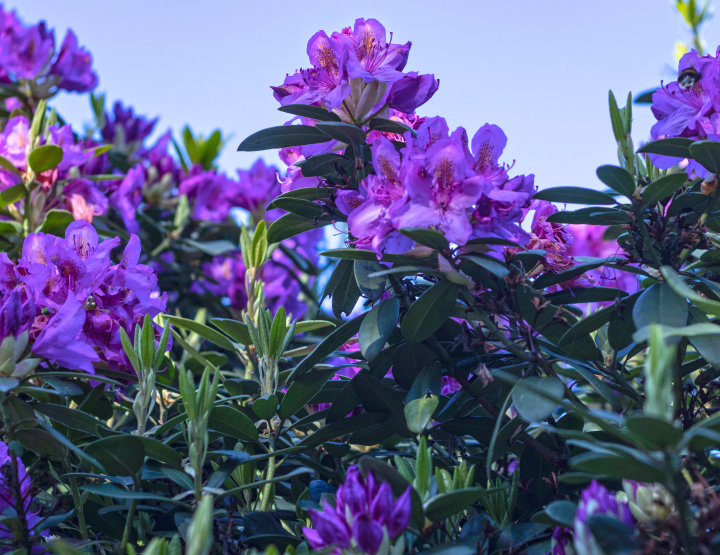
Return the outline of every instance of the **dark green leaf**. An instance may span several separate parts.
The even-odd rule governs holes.
[[[634,529],[618,519],[614,517],[603,515],[593,515],[588,518],[587,524],[601,552],[607,555],[634,555],[640,552],[639,545],[635,538]]]
[[[47,144],[34,148],[28,156],[28,163],[30,167],[35,173],[36,175],[55,168],[59,165],[63,158],[64,153],[62,149],[56,145]]]
[[[561,347],[572,343],[598,329],[609,322],[615,312],[616,308],[613,305],[600,309],[581,319],[570,327],[561,338],[557,345]]]
[[[306,231],[319,228],[330,224],[331,220],[327,216],[323,216],[317,220],[304,218],[295,214],[289,213],[282,216],[273,222],[268,229],[267,238],[269,244],[276,243],[295,236]]]
[[[710,172],[716,175],[720,174],[720,144],[719,142],[708,140],[694,142],[690,146],[691,157],[694,159]]]
[[[577,505],[572,502],[564,500],[554,501],[545,507],[545,513],[557,525],[573,529],[574,520],[577,509]]]
[[[553,377],[539,377],[531,376],[518,382],[512,390],[512,398],[516,411],[526,420],[532,422],[539,422],[550,416],[563,399],[565,388],[561,380]]]
[[[36,232],[39,232],[64,237],[66,229],[74,220],[74,218],[71,213],[65,210],[52,209],[47,213],[43,222],[37,229]]]
[[[361,128],[347,123],[339,122],[320,122],[315,127],[331,138],[350,145],[357,145],[364,144],[366,139],[366,132]]]
[[[338,115],[321,107],[303,104],[295,104],[293,105],[285,105],[278,108],[279,111],[298,116],[314,119],[320,121],[335,121],[339,123],[340,119]]]
[[[485,257],[473,254],[474,255],[463,255],[463,260],[468,260],[489,272],[496,277],[501,279],[508,275],[509,271],[506,265],[502,261],[489,257]]]
[[[399,316],[399,312],[400,304],[398,299],[394,297],[382,301],[370,310],[360,326],[359,335],[359,345],[361,352],[367,361],[372,361],[380,352],[396,327]]]
[[[65,458],[66,452],[64,445],[43,429],[29,428],[27,429],[21,429],[16,431],[16,438],[25,448],[30,450],[40,457],[52,457],[61,460]]]
[[[293,198],[313,201],[314,200],[319,200],[327,198],[329,190],[324,187],[319,186],[317,187],[308,187],[292,190],[282,194],[277,197],[267,207],[267,209],[276,208],[274,201],[281,198]]]
[[[201,323],[189,319],[173,316],[166,316],[167,320],[176,327],[191,331],[203,338],[223,348],[233,351],[235,347],[231,341],[226,336],[215,330]]]
[[[592,473],[600,476],[605,475],[620,479],[648,482],[663,482],[666,478],[665,473],[654,464],[638,460],[630,455],[620,456],[603,453],[588,452],[577,456],[570,460],[573,468],[579,471]]]
[[[465,509],[472,504],[482,499],[484,492],[478,488],[468,488],[466,489],[460,489],[435,495],[427,504],[425,508],[426,516],[430,521],[438,523],[451,516],[458,515]]]
[[[358,333],[360,327],[365,316],[365,313],[346,322],[334,330],[308,355],[293,369],[286,382],[289,383],[308,372],[316,365],[320,363],[353,336]]]
[[[671,196],[674,193],[687,181],[687,174],[681,171],[679,173],[667,175],[656,180],[646,187],[642,193],[642,200],[644,204],[651,205]]]
[[[330,368],[321,370],[313,370],[295,379],[290,385],[283,397],[280,406],[280,417],[283,421],[293,415],[310,401],[322,387],[335,373],[335,368]]]
[[[606,185],[615,191],[627,197],[632,197],[635,190],[636,184],[634,179],[625,169],[615,166],[609,165],[605,165],[597,168],[596,172],[599,179]]]
[[[537,289],[543,289],[572,279],[606,264],[615,259],[612,257],[605,259],[596,259],[596,260],[579,264],[570,269],[558,274],[548,273],[542,275],[534,281],[533,286]]]
[[[680,158],[692,158],[690,150],[690,145],[694,142],[690,139],[679,137],[661,139],[647,143],[638,149],[638,153],[655,154]]]
[[[391,133],[401,135],[409,131],[411,132],[412,136],[416,136],[417,134],[415,130],[408,126],[399,122],[383,118],[373,118],[369,123],[369,127],[371,130],[375,130],[387,133]]]
[[[400,230],[401,233],[415,242],[435,249],[441,251],[449,248],[449,244],[447,240],[440,232],[430,229],[414,227],[415,228],[404,228]]]
[[[26,189],[23,183],[19,183],[1,191],[0,192],[0,208],[3,208],[9,205],[14,203],[20,199],[25,195]]]
[[[426,291],[411,305],[402,321],[401,330],[406,341],[410,343],[417,343],[428,338],[445,322],[452,312],[457,296],[457,287],[450,282],[445,281],[434,285]]]
[[[423,369],[437,360],[437,357],[431,349],[422,343],[413,344],[403,343],[398,347],[393,356],[393,364],[392,371],[395,381],[404,389],[409,390],[413,385],[417,377]]]
[[[635,326],[638,330],[651,324],[660,324],[672,327],[682,327],[686,325],[688,316],[688,304],[686,300],[675,292],[666,282],[654,284],[640,295],[633,308],[632,316]]]
[[[363,407],[368,413],[383,413],[388,417],[383,426],[402,437],[409,437],[410,433],[405,422],[403,403],[397,392],[386,386],[366,372],[359,372],[352,381],[356,392],[362,401]]]
[[[224,435],[245,441],[255,441],[258,437],[258,432],[252,420],[242,412],[234,408],[227,406],[217,406],[212,409],[208,422],[208,428],[216,431]]]
[[[383,422],[388,417],[382,413],[363,413],[355,416],[350,416],[326,425],[319,430],[304,438],[299,445],[309,448],[315,447],[335,438],[343,437],[353,432],[366,429],[373,425]]]
[[[354,264],[354,271],[356,282],[359,287],[362,294],[373,302],[379,299],[386,290],[387,281],[385,276],[373,276],[377,273],[386,270],[386,267],[375,261],[356,260]]]
[[[148,457],[167,464],[177,468],[181,467],[182,461],[182,456],[177,450],[162,442],[156,439],[144,436],[139,436],[139,438],[142,442],[145,449],[145,455]]]
[[[143,464],[145,456],[145,449],[142,441],[138,436],[124,435],[118,435],[101,439],[87,445],[83,451],[101,463],[108,474],[119,476],[136,476]]]
[[[355,277],[354,263],[343,265],[343,273],[339,277],[332,294],[332,307],[334,315],[339,319],[344,312],[347,316],[352,312],[360,296],[361,292]]]
[[[617,204],[613,197],[605,193],[595,190],[571,186],[565,187],[553,187],[541,190],[535,194],[533,198],[543,200],[561,203],[604,205]]]
[[[170,498],[147,492],[139,492],[127,490],[110,483],[105,483],[101,484],[93,484],[82,486],[81,489],[97,495],[111,497],[117,499],[144,499],[171,502]]]
[[[683,438],[683,434],[682,430],[674,426],[669,422],[657,418],[642,416],[633,416],[626,421],[627,428],[653,445],[661,448],[676,446]]]
[[[216,318],[209,321],[210,323],[219,329],[234,341],[247,346],[252,343],[247,327],[247,324],[231,319]]]
[[[15,165],[4,157],[0,157],[0,168],[9,171],[19,177],[23,176],[22,175]]]
[[[278,149],[286,147],[307,145],[328,142],[331,138],[316,127],[303,125],[289,125],[268,128],[255,133],[246,138],[238,147],[237,151],[260,151],[270,149]]]
[[[275,394],[257,398],[252,404],[252,409],[256,416],[262,420],[271,421],[272,417],[276,414],[278,406],[278,398]]]
[[[319,218],[323,216],[323,208],[319,205],[309,200],[287,197],[277,197],[273,203],[275,207],[297,215],[303,218],[311,220],[315,218]]]
[[[103,437],[98,428],[107,429],[105,425],[99,420],[81,410],[73,409],[60,405],[45,403],[35,403],[33,406],[34,410],[48,417],[52,420],[73,429],[87,433],[97,437]]]
[[[618,298],[626,298],[628,294],[620,289],[596,286],[586,288],[580,287],[563,290],[546,294],[545,298],[553,303],[557,305],[605,302],[613,301]]]
[[[336,173],[338,168],[342,168],[347,172],[354,168],[354,162],[344,156],[337,154],[320,154],[322,155],[313,156],[307,159],[301,166],[301,172],[304,177],[313,177],[328,176]]]

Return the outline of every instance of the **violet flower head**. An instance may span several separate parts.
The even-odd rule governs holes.
[[[19,22],[15,25],[4,29],[0,36],[0,66],[9,73],[20,79],[33,79],[39,76],[49,63],[54,53],[55,45],[53,30],[48,30],[44,22],[32,26],[24,27]]]
[[[439,88],[439,80],[436,80],[432,74],[418,75],[418,72],[410,72],[393,84],[389,91],[387,102],[391,108],[409,114],[414,112],[431,98]]]
[[[0,137],[0,154],[14,164],[18,168],[25,168],[26,164],[26,151],[29,145],[29,140],[30,124],[27,118],[23,116],[16,116],[8,121]]]
[[[367,83],[377,80],[384,83],[394,83],[403,77],[402,72],[407,62],[411,45],[410,41],[403,45],[388,43],[385,27],[378,20],[358,18],[355,22],[354,28],[351,36],[334,34],[333,38],[339,37],[351,41],[351,48],[349,48],[348,71],[349,78],[360,78]]]
[[[139,225],[136,218],[136,212],[142,201],[143,193],[143,187],[145,183],[145,171],[141,165],[137,165],[130,169],[122,180],[119,186],[109,197],[109,202],[119,213],[127,230],[131,233],[139,233]]]
[[[57,58],[50,70],[50,74],[59,78],[58,87],[67,91],[86,92],[93,90],[98,84],[98,76],[92,69],[92,57],[88,51],[78,45],[77,38],[72,30],[68,30]]]
[[[262,159],[258,159],[249,170],[238,170],[239,181],[235,183],[236,187],[230,194],[233,204],[250,212],[256,222],[263,218],[267,204],[280,194],[281,185],[278,179],[278,170],[273,166],[266,166]]]
[[[151,134],[159,118],[149,120],[143,116],[135,115],[131,107],[124,108],[121,102],[116,102],[114,105],[112,115],[105,113],[105,124],[101,131],[103,139],[108,142],[120,146],[131,144],[141,145],[146,138]]]
[[[0,341],[6,337],[11,336],[16,337],[28,328],[35,316],[36,309],[33,296],[29,296],[20,288],[14,288],[9,294],[4,297],[0,294]]]
[[[332,508],[325,500],[324,511],[309,510],[313,528],[302,528],[311,547],[316,550],[332,547],[345,549],[353,546],[370,555],[376,554],[386,533],[391,538],[396,538],[407,528],[411,515],[410,487],[396,499],[388,482],[378,483],[371,472],[365,479],[357,466],[350,466],[347,472],[345,482],[338,488],[336,498],[336,507]]]
[[[579,555],[598,555],[602,553],[586,521],[592,516],[606,516],[615,518],[629,527],[633,527],[633,519],[628,503],[618,501],[617,497],[594,479],[589,486],[582,491],[581,499],[578,505],[573,528],[573,539],[575,551]]]

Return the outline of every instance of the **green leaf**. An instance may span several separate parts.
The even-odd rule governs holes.
[[[542,275],[533,282],[534,289],[544,289],[553,285],[559,284],[579,276],[587,272],[598,268],[613,261],[615,257],[610,257],[606,259],[597,259],[579,264],[570,269],[558,274],[548,273]]]
[[[278,243],[284,240],[295,236],[303,232],[319,228],[330,224],[332,220],[327,216],[322,216],[316,220],[305,218],[293,213],[289,213],[282,216],[271,223],[267,233],[267,239],[269,244]]]
[[[376,261],[369,261],[359,260],[354,262],[354,273],[356,282],[362,294],[373,302],[379,299],[386,290],[387,281],[385,276],[376,276],[377,273],[383,271],[387,268]]]
[[[674,291],[672,286],[668,283],[656,283],[642,293],[634,305],[632,316],[637,331],[651,324],[660,324],[673,327],[682,327],[687,323],[688,313],[688,305],[681,293]],[[679,282],[689,290],[685,284],[678,278]]]
[[[219,329],[233,340],[246,346],[252,344],[249,332],[246,324],[232,319],[215,318],[215,319],[210,320],[210,323]]]
[[[0,156],[0,168],[9,171],[19,177],[22,177],[22,175],[15,165],[6,158]]]
[[[343,437],[353,432],[366,429],[374,425],[382,422],[386,419],[386,415],[382,413],[363,413],[358,415],[352,416],[327,424],[310,435],[303,438],[299,445],[306,448],[313,448],[335,438]]]
[[[675,157],[683,159],[692,157],[690,150],[690,146],[694,142],[690,139],[679,137],[661,139],[647,143],[638,149],[638,153],[655,154],[666,156]]]
[[[366,314],[364,313],[357,317],[346,322],[334,330],[318,344],[314,351],[303,359],[292,371],[287,380],[287,384],[308,372],[316,365],[322,362],[349,339],[358,333],[359,329]]]
[[[467,260],[489,272],[494,276],[501,279],[509,274],[509,270],[503,262],[493,258],[472,254],[474,255],[463,255],[461,259]]]
[[[530,422],[539,422],[549,417],[562,400],[565,392],[565,387],[559,379],[552,377],[541,377],[531,376],[516,383],[512,391],[512,399],[516,410],[524,419]]]
[[[226,336],[211,328],[203,324],[190,319],[173,316],[166,316],[166,318],[170,323],[179,328],[191,331],[203,338],[223,348],[233,351],[235,350],[235,346]]]
[[[59,460],[64,459],[67,453],[63,444],[50,434],[44,430],[33,428],[28,428],[15,431],[16,438],[25,448],[30,450],[40,457],[52,457]]]
[[[400,233],[418,243],[435,249],[441,251],[449,248],[449,244],[447,240],[440,232],[430,229],[414,227],[412,228],[404,228],[400,230]]]
[[[687,174],[680,172],[679,173],[667,175],[656,180],[647,186],[642,193],[642,200],[644,204],[651,205],[669,197],[677,191],[687,180]]]
[[[560,347],[570,344],[598,329],[609,322],[616,310],[615,306],[612,305],[595,311],[586,317],[581,319],[571,326],[563,335],[557,344]]]
[[[80,487],[83,491],[87,491],[96,495],[111,497],[117,499],[140,499],[155,500],[167,502],[172,502],[173,499],[148,492],[139,492],[127,490],[110,483],[104,483],[102,484],[91,484]]]
[[[75,220],[71,213],[65,210],[53,209],[47,213],[43,222],[36,230],[36,232],[49,234],[64,237],[67,227]]]
[[[258,438],[258,432],[252,420],[242,412],[234,408],[227,406],[215,406],[212,410],[208,419],[208,428],[227,436],[244,441],[256,441]]]
[[[253,402],[252,407],[253,412],[261,419],[269,422],[276,413],[278,406],[278,398],[275,394],[262,397],[260,397]]]
[[[595,190],[571,186],[565,187],[553,187],[541,190],[535,194],[533,198],[543,200],[560,203],[606,205],[617,204],[613,197],[605,193]]]
[[[342,155],[331,153],[312,156],[305,161],[301,167],[301,172],[304,177],[322,177],[332,175],[337,172],[338,167],[342,168],[347,172],[354,168],[354,162]]]
[[[328,197],[328,189],[321,186],[315,187],[308,187],[292,190],[282,194],[275,198],[267,207],[268,210],[274,208],[276,208],[275,201],[282,198],[293,198],[313,201],[314,200],[320,200]]]
[[[313,370],[295,379],[289,386],[282,399],[280,406],[280,417],[283,421],[293,415],[304,406],[320,391],[322,387],[335,373],[337,369],[333,368]]]
[[[218,256],[237,249],[237,244],[227,240],[221,240],[201,242],[188,239],[182,239],[183,243],[196,249],[197,250],[210,256]]]
[[[109,430],[104,423],[92,416],[78,409],[73,409],[60,405],[45,403],[35,403],[33,406],[34,410],[48,417],[52,420],[70,428],[76,430],[98,437],[105,435],[100,433],[99,429],[104,429]]]
[[[661,272],[669,287],[682,298],[686,298],[696,305],[697,307],[714,316],[720,317],[720,302],[715,301],[704,297],[690,288],[682,279],[675,270],[667,266],[661,267]],[[670,321],[664,320],[657,323],[659,323],[674,327],[684,326],[685,322],[681,322],[679,317]],[[687,304],[683,303],[686,309],[685,314],[687,317]]]
[[[239,146],[237,150],[249,152],[254,151],[260,151],[270,149],[278,149],[286,147],[323,143],[329,141],[330,137],[318,128],[313,126],[299,125],[289,125],[268,128],[255,133],[246,138]]]
[[[341,121],[338,115],[321,107],[303,104],[295,104],[282,106],[278,110],[282,112],[298,116],[314,119],[320,121]]]
[[[320,122],[315,127],[331,138],[350,145],[357,145],[364,144],[366,139],[366,132],[361,128],[347,123],[339,122]]]
[[[55,168],[59,165],[63,158],[63,149],[56,145],[47,144],[35,148],[28,156],[28,163],[30,167],[36,175]]]
[[[691,157],[694,159],[710,172],[716,175],[720,174],[720,143],[708,140],[694,142],[690,146]]]
[[[366,360],[371,361],[379,354],[392,333],[396,328],[399,316],[400,303],[398,299],[394,297],[383,300],[379,303],[368,312],[360,327],[359,334],[359,345],[361,353]]]
[[[417,135],[416,131],[404,124],[396,121],[384,118],[374,118],[370,120],[368,125],[371,130],[375,130],[386,133],[391,133],[401,135],[409,131],[413,137]]]
[[[571,467],[578,471],[591,473],[600,476],[609,476],[620,479],[625,479],[644,482],[665,482],[666,474],[654,464],[640,460],[628,454],[623,456],[613,454],[588,452],[571,458]]]
[[[599,179],[606,185],[615,191],[629,198],[633,195],[636,186],[634,178],[624,169],[617,166],[605,165],[597,168],[596,172]]]
[[[545,514],[557,525],[573,529],[575,516],[577,511],[577,505],[571,501],[559,500],[551,503],[545,507]]]
[[[402,437],[409,437],[410,433],[405,422],[404,409],[402,401],[396,392],[366,372],[359,372],[352,381],[355,390],[362,402],[364,409],[369,413],[384,413],[388,417],[383,426]]]
[[[145,450],[145,456],[170,465],[177,468],[181,467],[182,459],[180,452],[159,440],[144,436],[138,436],[142,442]]]
[[[344,260],[356,260],[379,261],[374,251],[364,249],[348,248],[341,248],[321,252],[319,255]],[[397,262],[415,264],[419,259],[408,256],[389,254],[384,254],[380,261],[383,262],[393,263]]]
[[[143,442],[139,437],[125,434],[103,438],[85,446],[84,452],[101,463],[108,474],[119,476],[136,476],[143,464],[145,456],[145,450]]]
[[[484,494],[483,490],[476,488],[466,488],[452,491],[436,495],[426,504],[425,509],[426,516],[431,522],[439,523],[451,516],[458,515],[473,503],[477,502],[483,498]]]
[[[457,296],[457,287],[450,282],[445,281],[434,285],[426,291],[411,305],[401,323],[401,330],[405,339],[408,343],[417,343],[426,339],[442,326],[449,317],[454,307]]]
[[[628,429],[658,448],[673,447],[679,443],[683,438],[683,431],[666,420],[645,416],[635,416],[628,418],[625,424]]]
[[[334,315],[340,319],[342,314],[350,315],[356,305],[361,293],[355,277],[354,264],[350,263],[342,266],[343,273],[339,276],[334,288],[332,295],[332,308]]]
[[[327,327],[337,327],[333,322],[322,320],[305,320],[307,321],[297,322],[295,332],[296,334],[305,333],[319,329]]]
[[[315,218],[319,218],[323,216],[323,207],[309,200],[287,197],[277,197],[273,203],[275,207],[311,220]]]
[[[437,357],[431,349],[422,343],[413,344],[403,343],[398,347],[393,356],[393,376],[400,387],[410,390],[423,369],[427,367],[437,360]]]
[[[3,208],[9,205],[14,203],[23,197],[26,193],[26,189],[23,183],[19,183],[1,191],[0,192],[0,208]]]
[[[640,552],[638,543],[635,538],[635,529],[616,518],[604,515],[592,515],[587,520],[587,524],[598,546],[599,552],[608,555],[632,555]]]
[[[557,305],[568,304],[577,304],[615,301],[615,299],[627,297],[628,294],[623,290],[614,288],[596,286],[587,288],[582,287],[572,288],[550,293],[544,295],[546,299]]]

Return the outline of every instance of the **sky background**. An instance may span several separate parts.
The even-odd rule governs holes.
[[[119,99],[143,115],[160,118],[155,136],[170,128],[177,132],[185,123],[204,135],[217,128],[232,136],[218,163],[229,173],[252,164],[258,153],[238,153],[235,148],[243,138],[260,129],[284,123],[288,115],[279,112],[269,86],[282,83],[285,74],[309,65],[306,53],[307,40],[320,28],[329,33],[352,25],[357,17],[378,18],[394,35],[393,42],[413,42],[406,70],[433,73],[441,81],[439,92],[417,112],[425,116],[444,115],[452,129],[462,124],[471,136],[485,122],[501,125],[509,140],[502,161],[515,162],[516,173],[534,173],[540,188],[564,185],[600,187],[594,173],[597,166],[618,161],[609,121],[607,99],[610,88],[622,102],[629,91],[639,93],[675,77],[674,42],[690,38],[669,0],[523,0],[493,1],[366,0],[362,2],[314,1],[307,2],[206,0],[96,1],[18,0],[4,3],[6,8],[14,8],[26,24],[43,19],[55,29],[58,48],[68,26],[76,32],[79,42],[91,52],[100,79],[98,92],[106,92],[109,105]],[[64,93],[52,100],[62,116],[79,128],[91,119],[88,96]],[[648,137],[653,119],[648,107],[635,107],[633,136],[636,144]],[[712,53],[720,40],[720,21],[714,17],[702,32]],[[268,162],[278,162],[277,155],[272,151],[261,154]]]

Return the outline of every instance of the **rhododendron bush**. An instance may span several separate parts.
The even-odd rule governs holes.
[[[236,554],[245,552],[363,554],[716,554],[720,540],[720,386],[720,190],[720,54],[705,54],[697,32],[709,13],[690,0],[678,0],[677,8],[695,34],[695,48],[680,56],[677,78],[620,105],[611,91],[608,138],[618,145],[618,163],[598,167],[595,187],[547,186],[548,177],[518,174],[504,150],[513,141],[496,122],[452,129],[432,108],[442,68],[422,74],[407,42],[370,17],[335,32],[317,31],[307,42],[307,67],[279,77],[270,91],[289,120],[243,139],[238,151],[278,151],[284,168],[259,161],[230,175],[214,163],[228,139],[220,133],[155,133],[158,123],[99,93],[91,55],[71,30],[59,45],[47,23],[29,24],[13,11],[0,12],[0,553]],[[94,123],[67,122],[53,106],[59,90],[88,95]],[[656,122],[639,150],[630,137],[634,104],[650,103]],[[473,109],[491,121],[493,108],[477,104]]]

